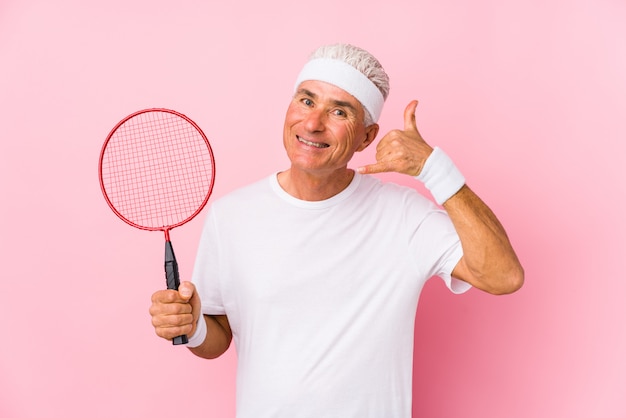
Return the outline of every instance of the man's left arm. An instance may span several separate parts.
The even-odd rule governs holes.
[[[404,130],[394,130],[385,135],[377,145],[376,163],[360,167],[357,171],[367,174],[383,172],[396,172],[418,177],[430,189],[438,203],[443,205],[450,217],[459,236],[464,254],[452,272],[452,276],[469,283],[475,287],[493,294],[505,294],[514,292],[522,286],[524,279],[524,272],[503,227],[489,207],[464,183],[464,179],[441,150],[435,150],[426,143],[418,132],[415,120],[415,111],[418,101],[413,101],[407,107],[404,114],[405,124]],[[430,158],[429,166],[425,167],[426,163]]]
[[[463,250],[463,255],[452,272],[452,276],[467,282],[473,286],[492,294],[508,294],[516,291],[523,285],[524,277],[524,272],[506,233],[502,225],[491,210],[468,186],[464,185],[460,190],[442,204],[452,221],[459,236]]]

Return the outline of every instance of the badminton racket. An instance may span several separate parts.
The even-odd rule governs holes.
[[[138,111],[121,120],[109,133],[102,148],[99,163],[99,180],[104,197],[109,206],[118,217],[131,226],[147,231],[163,231],[165,236],[165,275],[167,288],[177,290],[180,284],[178,266],[170,238],[170,230],[184,224],[194,218],[206,204],[213,189],[215,169],[214,158],[209,141],[198,125],[186,116],[173,110],[157,108]],[[186,344],[188,340],[186,334],[173,338],[173,345]]]

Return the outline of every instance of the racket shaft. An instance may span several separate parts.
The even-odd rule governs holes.
[[[178,266],[172,246],[171,241],[167,240],[165,244],[165,271],[167,287],[169,289],[178,290],[180,284]],[[174,338],[172,343],[175,345],[185,344],[189,341],[186,335],[182,335]]]

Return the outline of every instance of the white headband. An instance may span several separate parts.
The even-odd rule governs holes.
[[[378,122],[384,103],[384,99],[382,94],[372,81],[354,67],[342,61],[334,59],[319,58],[311,60],[305,64],[298,77],[295,86],[296,90],[303,81],[312,80],[326,82],[334,85],[344,90],[357,99],[370,114],[374,122]]]

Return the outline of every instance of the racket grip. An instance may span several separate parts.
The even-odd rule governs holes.
[[[187,335],[180,335],[182,336],[178,336],[173,339],[173,345],[183,345],[188,343],[188,339]]]
[[[165,246],[165,266],[166,284],[168,289],[178,290],[180,284],[178,266],[174,253],[171,241],[166,241]]]
[[[165,270],[167,289],[178,290],[180,284],[178,266],[172,246],[171,241],[167,240],[165,244]],[[172,342],[175,345],[187,344],[188,340],[187,335],[182,335],[174,338]]]

